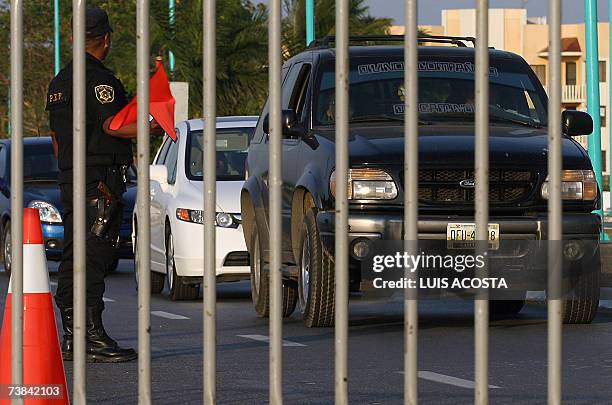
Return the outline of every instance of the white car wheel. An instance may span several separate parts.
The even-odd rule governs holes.
[[[190,284],[186,283],[186,277],[182,277],[177,275],[172,234],[170,230],[168,230],[166,241],[166,273],[171,300],[191,300],[199,298],[199,284]]]

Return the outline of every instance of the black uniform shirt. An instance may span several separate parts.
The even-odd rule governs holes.
[[[103,132],[102,126],[105,120],[120,111],[127,103],[124,87],[118,78],[96,58],[86,53],[86,99],[87,173],[88,181],[102,180],[103,169],[109,166],[132,164],[132,149],[130,140],[112,137]],[[58,145],[58,160],[60,172],[59,183],[72,183],[73,137],[72,118],[73,98],[72,94],[73,76],[73,66],[72,61],[51,81],[47,98],[47,109],[50,114],[50,126],[56,137]]]

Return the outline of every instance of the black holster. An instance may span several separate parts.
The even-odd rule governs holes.
[[[94,209],[95,214],[95,218],[89,232],[99,238],[105,240],[114,245],[116,245],[118,240],[118,231],[117,226],[112,226],[115,222],[121,220],[123,203],[120,199],[112,198],[102,196],[88,201],[89,206]],[[113,232],[109,231],[113,228]]]

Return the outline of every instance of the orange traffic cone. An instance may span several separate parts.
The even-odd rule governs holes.
[[[25,208],[23,214],[23,264],[24,280],[23,309],[23,378],[24,388],[22,392],[25,404],[69,404],[65,373],[59,343],[50,288],[39,213],[37,209]],[[11,377],[11,290],[9,282],[9,287],[0,337],[0,388],[0,405],[9,405]],[[12,395],[18,392],[13,389]]]

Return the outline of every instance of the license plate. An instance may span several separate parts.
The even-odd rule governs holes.
[[[450,249],[471,249],[476,247],[475,238],[475,223],[447,223],[447,247]],[[490,224],[488,226],[488,231],[489,249],[499,249],[499,224]]]

